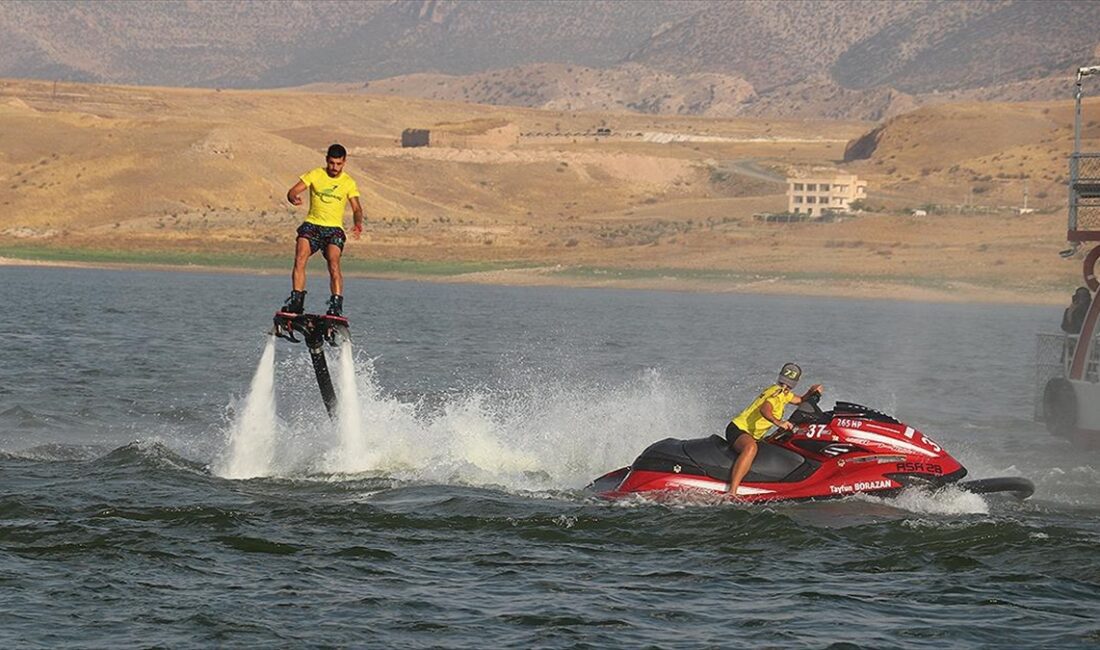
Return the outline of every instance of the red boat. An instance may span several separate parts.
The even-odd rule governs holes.
[[[841,497],[859,493],[892,497],[908,486],[942,487],[951,483],[974,493],[1008,492],[1023,500],[1035,492],[1032,482],[1022,477],[1006,477],[962,482],[968,471],[931,438],[884,413],[855,403],[837,402],[830,412],[818,408],[819,395],[810,396],[790,418],[795,431],[765,439],[759,444],[757,456],[737,495],[743,501],[811,500]],[[640,493],[665,493],[689,489],[725,493],[729,487],[730,471],[736,455],[724,438],[714,434],[708,438],[685,440],[668,438],[652,444],[630,465],[595,479],[587,488],[609,499]]]

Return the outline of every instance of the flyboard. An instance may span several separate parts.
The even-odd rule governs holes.
[[[325,344],[336,346],[345,340],[350,341],[349,321],[345,317],[313,314],[299,314],[279,311],[274,314],[273,325],[270,334],[294,343],[304,342],[308,348],[322,398],[330,418],[335,418],[337,411],[337,398],[330,374],[324,349]]]

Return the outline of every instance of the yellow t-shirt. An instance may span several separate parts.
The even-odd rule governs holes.
[[[345,207],[349,198],[360,196],[356,182],[343,170],[336,178],[330,178],[324,167],[318,167],[302,175],[299,179],[308,186],[310,194],[310,206],[305,222],[328,227],[342,227]]]
[[[795,398],[793,391],[783,385],[775,384],[764,390],[750,406],[732,420],[735,425],[758,440],[763,438],[773,424],[765,418],[761,412],[761,408],[765,402],[770,403],[773,417],[782,420],[784,408]]]

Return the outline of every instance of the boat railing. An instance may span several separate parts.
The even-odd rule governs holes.
[[[1077,152],[1070,157],[1070,173],[1069,230],[1079,238],[1086,237],[1087,233],[1097,233],[1100,229],[1100,153],[1083,153]]]

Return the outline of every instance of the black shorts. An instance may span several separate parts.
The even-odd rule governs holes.
[[[304,222],[297,230],[297,234],[298,238],[304,238],[309,241],[312,254],[320,250],[326,250],[328,245],[334,245],[343,250],[346,239],[346,233],[341,227],[330,227],[322,226],[308,222]]]
[[[731,421],[727,426],[725,432],[725,436],[728,443],[732,445],[741,434],[748,434]]]

